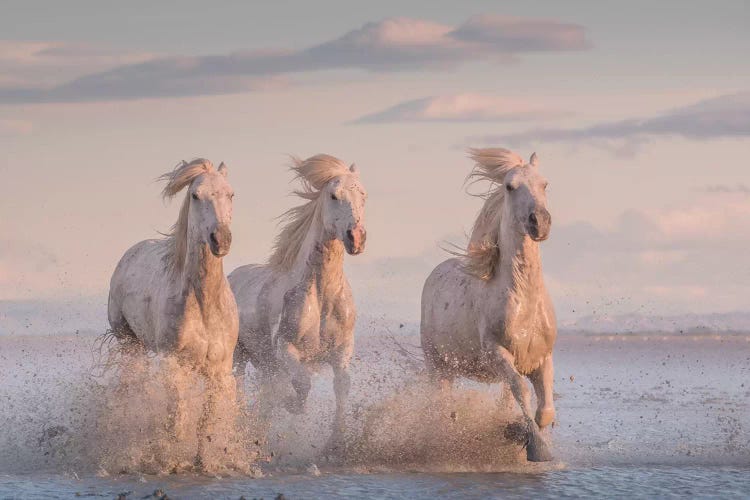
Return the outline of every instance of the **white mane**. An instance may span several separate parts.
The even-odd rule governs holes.
[[[208,160],[199,158],[188,162],[182,161],[171,171],[159,176],[157,180],[168,181],[161,194],[164,199],[171,199],[184,188],[188,186],[199,176],[214,170],[213,164]],[[187,251],[187,229],[189,205],[189,196],[185,195],[178,218],[167,235],[167,251],[164,257],[175,272],[179,272],[183,268]]]
[[[319,154],[303,160],[293,156],[291,169],[295,174],[295,178],[301,180],[302,188],[293,193],[309,201],[286,212],[280,217],[285,223],[275,240],[272,254],[269,260],[269,264],[277,268],[288,269],[292,267],[299,253],[305,238],[313,222],[321,213],[318,209],[321,191],[329,181],[340,176],[353,174],[346,164],[337,158],[324,154]]]
[[[525,165],[524,161],[518,154],[503,148],[489,148],[479,149],[473,148],[469,150],[469,157],[475,161],[475,165],[467,179],[486,180],[491,183],[489,192],[482,196],[486,200],[474,223],[469,243],[465,252],[457,254],[464,260],[464,270],[468,273],[483,280],[488,280],[494,276],[496,266],[500,257],[499,234],[503,211],[503,203],[505,192],[502,185],[505,175],[513,168]]]

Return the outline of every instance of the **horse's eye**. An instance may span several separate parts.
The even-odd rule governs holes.
[[[229,197],[232,201],[235,195],[235,193],[231,193],[229,196]]]
[[[334,194],[331,194],[331,199],[335,201],[338,201],[338,197]]]
[[[192,198],[193,200],[197,200],[199,199],[197,194],[196,193],[192,193]]]
[[[512,185],[508,184],[506,184],[506,190],[509,192],[513,191],[513,189],[514,189]]]
[[[548,182],[545,182],[543,188],[546,189],[547,189],[547,188],[549,184]]]

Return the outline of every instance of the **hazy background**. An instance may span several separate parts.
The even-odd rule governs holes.
[[[369,194],[367,211],[368,247],[364,255],[346,260],[356,297],[366,315],[411,320],[418,318],[421,285],[432,267],[445,257],[442,242],[463,243],[481,202],[465,194],[462,183],[471,166],[464,151],[467,146],[507,146],[526,157],[536,150],[547,178],[554,230],[543,249],[547,281],[563,322],[628,313],[675,317],[750,310],[750,63],[750,15],[745,2],[519,2],[443,1],[403,2],[67,2],[1,1],[0,10],[0,316],[9,331],[29,326],[44,308],[49,326],[84,327],[106,323],[106,291],[115,264],[129,245],[170,228],[180,203],[162,204],[154,178],[182,160],[200,156],[227,163],[235,191],[234,244],[225,269],[266,259],[276,228],[274,217],[299,201],[291,197],[286,155],[332,154],[358,165]],[[747,313],[717,317],[741,319],[750,325]]]

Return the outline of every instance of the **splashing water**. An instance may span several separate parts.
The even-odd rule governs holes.
[[[191,473],[199,436],[189,433],[175,444],[168,428],[173,374],[169,359],[144,357],[124,373],[122,364],[102,374],[100,357],[92,358],[93,337],[81,335],[35,336],[0,336],[0,496],[26,497],[88,495],[113,496],[130,489],[136,499],[162,486],[173,496],[272,497],[283,491],[289,497],[353,495],[376,491],[389,498],[433,498],[449,491],[457,498],[494,494],[552,496],[605,495],[620,488],[635,489],[637,496],[665,496],[674,490],[709,495],[747,492],[750,437],[742,416],[749,412],[750,392],[747,383],[750,337],[691,338],[562,336],[557,344],[555,396],[559,418],[550,436],[556,457],[565,462],[540,466],[525,463],[522,447],[513,431],[519,413],[515,403],[506,406],[506,396],[478,384],[465,383],[446,398],[421,381],[420,362],[398,351],[378,325],[358,337],[352,368],[352,393],[349,404],[346,454],[326,462],[323,448],[330,433],[334,402],[330,374],[315,377],[306,414],[297,416],[280,409],[273,414],[267,433],[253,416],[258,394],[252,387],[240,398],[249,400],[229,410],[240,412],[226,421],[207,447],[204,474]],[[185,429],[199,421],[204,399],[204,381],[192,373],[181,374],[188,408]],[[514,472],[464,475],[441,472],[490,470]],[[397,340],[416,342],[415,332],[403,331]],[[256,480],[259,463],[267,478]],[[235,476],[217,481],[210,473]],[[179,471],[166,477],[147,473]],[[419,475],[402,473],[407,470],[427,472]]]
[[[239,405],[233,393],[225,394],[207,388],[205,379],[201,375],[182,366],[172,357],[153,357],[137,355],[124,357],[119,360],[116,374],[90,391],[93,421],[90,432],[77,433],[73,444],[78,446],[87,463],[97,463],[100,469],[109,473],[138,473],[155,474],[199,470],[208,474],[251,473],[259,450],[252,444],[258,439],[255,435],[255,421],[249,413]],[[206,418],[208,397],[213,399],[215,417],[210,428],[202,426],[202,419]]]
[[[457,385],[450,394],[443,394],[427,381],[420,364],[399,349],[384,349],[376,344],[377,338],[360,340],[360,348],[352,364],[352,391],[348,404],[347,429],[342,450],[325,450],[331,431],[334,403],[330,376],[315,377],[311,398],[303,415],[290,415],[280,408],[274,412],[268,435],[268,451],[272,458],[270,466],[285,471],[305,472],[314,463],[327,465],[329,470],[344,467],[361,471],[390,470],[457,471],[506,471],[526,464],[523,427],[520,422],[520,415],[509,393],[478,384]]]
[[[354,452],[349,459],[359,463],[400,469],[438,471],[493,471],[504,470],[526,462],[522,446],[524,440],[523,425],[514,412],[511,401],[488,392],[475,389],[457,389],[449,394],[440,394],[428,383],[415,383],[366,411],[362,432],[353,446]]]
[[[305,472],[317,463],[324,467],[354,467],[359,469],[480,470],[505,470],[525,462],[520,436],[514,433],[518,416],[510,397],[476,387],[465,389],[458,387],[449,395],[438,394],[419,372],[419,365],[397,350],[384,350],[365,341],[352,365],[353,389],[348,405],[346,444],[334,454],[324,448],[331,432],[334,402],[329,376],[314,377],[314,387],[304,415],[291,415],[278,407],[266,423],[258,418],[258,390],[253,384],[237,398],[209,391],[202,376],[182,367],[175,358],[135,353],[105,345],[99,355],[91,338],[48,338],[68,348],[51,353],[44,340],[25,338],[26,344],[5,353],[18,359],[16,366],[26,367],[17,385],[2,388],[13,405],[0,411],[10,424],[0,433],[0,471],[50,470],[104,475],[200,472],[215,475],[249,474],[257,477],[261,470]],[[217,418],[210,430],[198,435],[209,396],[213,396]],[[200,464],[195,462],[200,449]]]
[[[250,411],[232,395],[207,390],[205,379],[199,374],[181,366],[175,358],[121,352],[115,348],[84,362],[87,339],[68,339],[68,343],[76,345],[74,359],[62,359],[55,365],[43,362],[28,368],[29,372],[48,367],[56,371],[42,376],[32,373],[29,380],[5,387],[7,399],[15,403],[6,408],[9,424],[0,437],[3,451],[0,455],[0,466],[3,470],[18,471],[53,469],[72,473],[95,472],[101,475],[125,473],[158,474],[197,470],[210,474],[255,474],[258,453],[256,420]],[[209,396],[216,416],[204,434],[200,436],[201,419],[205,419]],[[175,420],[178,406],[182,418]],[[26,349],[20,349],[15,355],[27,353]],[[195,462],[200,450],[200,462]]]

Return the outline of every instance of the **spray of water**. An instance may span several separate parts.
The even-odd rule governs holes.
[[[304,415],[291,415],[279,405],[266,422],[258,418],[258,390],[252,370],[247,374],[245,390],[235,394],[212,393],[202,376],[181,366],[174,358],[127,352],[109,344],[97,349],[91,338],[18,338],[15,346],[3,352],[0,375],[5,377],[0,389],[0,415],[6,423],[0,431],[0,469],[9,472],[50,471],[74,474],[95,473],[102,475],[198,472],[213,475],[259,475],[263,472],[302,472],[321,469],[483,471],[512,469],[526,462],[517,423],[518,413],[506,394],[480,386],[456,387],[451,394],[442,394],[426,381],[420,365],[400,347],[371,335],[359,341],[351,370],[353,381],[344,443],[336,450],[325,449],[331,431],[334,403],[330,374],[325,369],[316,379]],[[216,417],[207,427],[204,421],[209,397]]]

